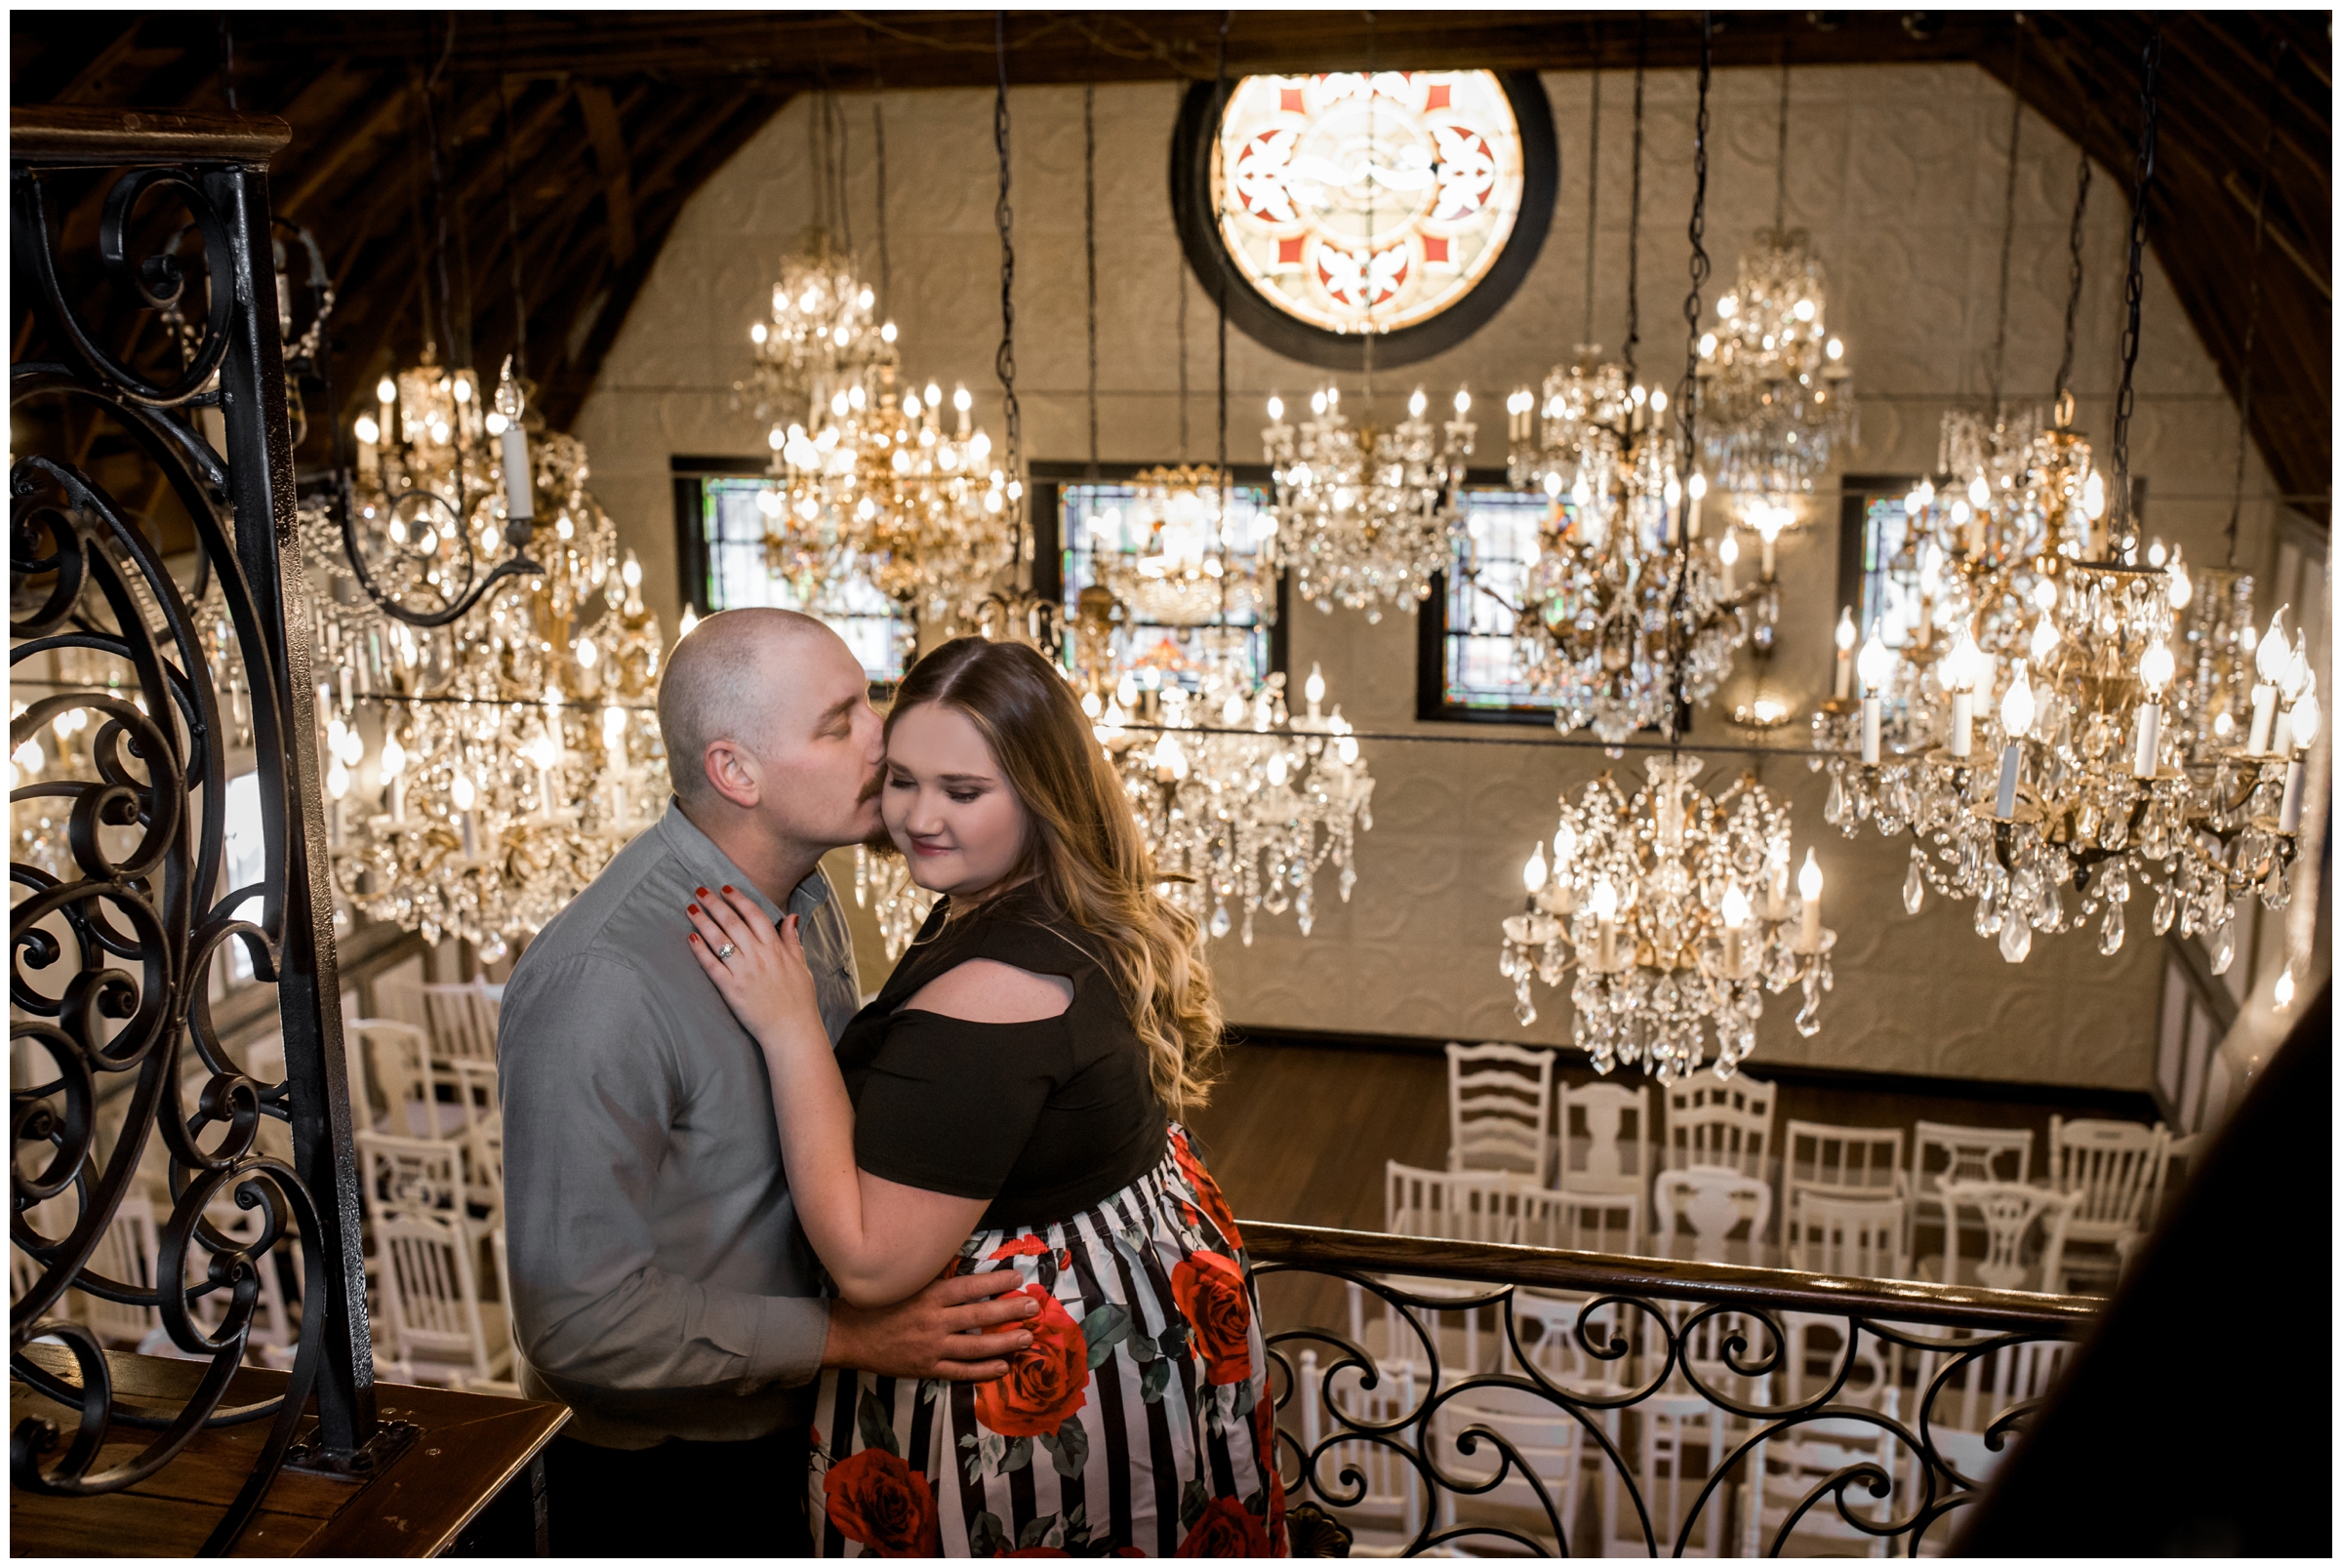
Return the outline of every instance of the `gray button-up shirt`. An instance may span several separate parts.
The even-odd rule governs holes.
[[[747,890],[770,918],[781,913],[673,803],[659,823],[634,840],[528,945],[505,989],[498,1041],[505,1146],[505,1210],[513,1315],[526,1391],[572,1407],[571,1434],[603,1447],[641,1448],[666,1439],[746,1440],[808,1419],[828,1320],[786,1183],[769,1078],[759,1046],[736,1020],[685,944],[697,887]],[[825,1025],[833,1041],[856,1011],[859,991],[846,917],[819,868],[791,893]]]

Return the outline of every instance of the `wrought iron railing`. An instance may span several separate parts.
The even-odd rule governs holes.
[[[1296,1554],[1331,1554],[1329,1535],[1348,1534],[1361,1550],[1416,1555],[1449,1546],[1547,1554],[1863,1554],[1881,1542],[1897,1554],[1946,1547],[1957,1520],[2033,1412],[2066,1352],[2104,1305],[2097,1300],[1248,1223],[1243,1227],[1272,1350],[1281,1476],[1297,1522]]]
[[[114,1493],[150,1477],[207,1427],[267,1422],[262,1451],[206,1549],[230,1548],[290,1455],[326,1471],[365,1472],[405,1434],[377,1421],[312,703],[315,688],[293,538],[295,496],[269,233],[265,161],[290,136],[282,121],[257,117],[47,108],[13,111],[12,225],[20,308],[33,312],[43,362],[12,365],[11,670],[32,690],[63,661],[105,673],[30,701],[11,721],[12,798],[58,826],[61,841],[12,861],[12,1375],[79,1414],[72,1431],[36,1415],[18,1422],[12,1442],[12,1483],[44,1494]],[[177,1354],[210,1363],[193,1399],[176,1411],[116,1399],[100,1337],[61,1312],[68,1292],[157,1317]],[[249,1071],[222,1043],[207,1006],[209,971],[238,945],[278,993],[284,1070]],[[285,1393],[255,1404],[225,1402],[268,1281],[297,1239],[303,1266]],[[122,353],[97,318],[108,301],[199,321],[191,352],[157,370]],[[263,854],[258,882],[225,887],[228,753],[249,743]],[[68,254],[61,221],[72,192],[105,190],[94,256]],[[78,1380],[58,1376],[23,1352],[37,1339],[66,1347]],[[167,1159],[168,1202],[147,1198],[145,1163],[158,1139]],[[119,1228],[126,1201],[167,1207],[150,1232]],[[165,523],[192,529],[191,566],[172,570]],[[202,260],[165,254],[163,240],[192,223]],[[151,1432],[141,1450],[101,1449],[110,1428]],[[131,1080],[128,1095],[100,1094],[107,1078]],[[313,1394],[315,1429],[300,1430]]]

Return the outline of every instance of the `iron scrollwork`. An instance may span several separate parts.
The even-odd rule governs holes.
[[[12,717],[12,801],[64,821],[61,852],[10,864],[13,1124],[11,1374],[80,1416],[72,1432],[36,1414],[15,1425],[11,1481],[27,1492],[85,1497],[121,1491],[154,1474],[207,1428],[266,1422],[262,1451],[205,1550],[232,1548],[284,1462],[315,1395],[315,1445],[361,1468],[385,1435],[376,1421],[331,935],[318,862],[322,838],[304,612],[287,613],[302,578],[276,551],[291,541],[292,480],[263,170],[233,157],[158,159],[120,176],[106,194],[97,246],[104,278],[165,320],[202,308],[177,378],[141,374],[103,348],[65,294],[44,185],[60,171],[99,160],[21,149],[12,170],[13,232],[48,342],[70,361],[12,367],[11,669],[27,690],[58,687]],[[98,1333],[61,1310],[69,1292],[154,1314],[176,1356],[205,1363],[193,1394],[175,1411],[119,1396]],[[255,1072],[223,1041],[208,1001],[214,966],[239,947],[257,982],[278,984],[284,1068]],[[264,1281],[299,1243],[299,1317],[281,1395],[230,1405],[228,1385],[250,1349]],[[260,822],[260,880],[225,889],[229,751],[249,733]],[[160,195],[182,206],[202,240],[209,294],[196,301],[185,261],[169,252],[133,260],[146,200]],[[97,1259],[132,1196],[164,1209],[144,1279],[111,1277]],[[125,446],[150,499],[134,505],[53,435],[78,426]],[[162,554],[159,497],[192,523],[196,579],[183,586]],[[245,711],[223,719],[214,624],[224,620]],[[101,1445],[127,1427],[154,1434],[134,1457],[100,1466]],[[217,397],[224,453],[187,414]],[[151,1192],[143,1167],[158,1139],[167,1193]],[[99,681],[45,679],[65,657]]]
[[[1706,1288],[1615,1290],[1593,1268],[1581,1285],[1507,1282],[1517,1248],[1487,1249],[1487,1266],[1429,1279],[1384,1270],[1389,1260],[1329,1256],[1323,1231],[1300,1249],[1284,1247],[1279,1227],[1246,1225],[1256,1277],[1338,1282],[1350,1299],[1350,1329],[1272,1326],[1280,1467],[1287,1497],[1315,1505],[1381,1551],[1419,1556],[1476,1541],[1495,1550],[1564,1556],[1591,1545],[1602,1554],[1782,1555],[1795,1540],[1824,1536],[1860,1554],[1877,1542],[1910,1556],[1946,1544],[1942,1522],[1977,1499],[1992,1463],[2030,1419],[2066,1345],[2081,1331],[2074,1316],[2015,1307],[1963,1310],[1954,1328],[1932,1328],[1886,1314],[1928,1315],[1917,1290],[1834,1301],[1817,1291],[1807,1310]]]

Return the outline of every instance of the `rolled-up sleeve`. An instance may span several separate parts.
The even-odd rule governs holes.
[[[829,1307],[819,1298],[759,1295],[697,1282],[656,1267],[653,1191],[681,1098],[673,1032],[644,977],[618,956],[594,952],[521,971],[505,998],[499,1037],[509,1266],[515,1337],[528,1364],[558,1391],[574,1388],[645,1393],[733,1386],[744,1394],[768,1385],[796,1386],[819,1374]]]

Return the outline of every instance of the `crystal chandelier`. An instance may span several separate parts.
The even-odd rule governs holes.
[[[642,571],[590,491],[585,447],[567,434],[529,429],[521,385],[508,374],[485,412],[470,371],[440,371],[426,362],[383,382],[382,413],[358,418],[359,466],[345,497],[304,502],[296,527],[310,584],[322,665],[335,671],[319,698],[337,884],[357,914],[469,942],[489,963],[556,913],[662,806],[667,789],[653,703],[664,639],[639,591]]]
[[[1613,745],[1640,727],[1672,726],[1676,701],[1706,703],[1731,669],[1735,653],[1753,638],[1768,650],[1779,613],[1769,550],[1759,577],[1746,585],[1735,581],[1738,550],[1729,534],[1715,545],[1699,536],[1706,478],[1692,474],[1686,516],[1684,485],[1666,394],[1631,382],[1624,366],[1600,361],[1598,348],[1582,348],[1577,362],[1547,377],[1542,399],[1523,389],[1507,400],[1513,438],[1508,476],[1520,488],[1540,488],[1554,503],[1521,575],[1521,603],[1514,608],[1515,658],[1524,684],[1555,701],[1555,727],[1564,733],[1587,727]],[[1673,538],[1679,518],[1690,536],[1680,548]]]
[[[1257,913],[1293,914],[1304,937],[1314,927],[1317,873],[1330,863],[1336,868],[1338,897],[1347,904],[1355,883],[1355,834],[1371,828],[1372,783],[1352,726],[1337,708],[1324,711],[1325,679],[1314,665],[1304,687],[1305,714],[1289,713],[1281,672],[1253,685],[1236,660],[1219,660],[1191,672],[1199,683],[1192,693],[1175,678],[1148,685],[1126,670],[1110,697],[1089,690],[1082,699],[1098,739],[1120,773],[1168,897],[1218,939],[1236,929],[1250,946]]]
[[[990,437],[970,423],[971,399],[963,386],[953,396],[957,427],[947,431],[942,418],[940,385],[898,393],[894,366],[880,365],[850,384],[829,389],[815,428],[795,422],[772,432],[778,482],[760,501],[768,519],[767,561],[776,575],[796,579],[805,596],[848,561],[913,615],[952,630],[973,623],[1016,556],[1011,480],[993,463]]]
[[[1235,536],[1240,521],[1226,507],[1232,481],[1223,468],[1186,465],[1147,469],[1136,476],[1128,532],[1142,542],[1137,551],[1117,551],[1101,559],[1099,583],[1120,602],[1155,624],[1196,626],[1237,616],[1274,616],[1274,570],[1262,551],[1251,554],[1247,566],[1231,552],[1243,542]]]
[[[1702,758],[1659,753],[1644,760],[1648,783],[1630,799],[1607,772],[1587,785],[1574,805],[1563,792],[1550,867],[1541,843],[1522,868],[1528,907],[1504,921],[1500,971],[1514,986],[1516,1016],[1525,1026],[1537,1018],[1530,981],[1557,987],[1572,971],[1573,1041],[1604,1074],[1620,1065],[1643,1066],[1664,1083],[1681,1079],[1705,1063],[1713,1040],[1716,1073],[1727,1078],[1753,1048],[1763,996],[1799,983],[1804,996],[1795,1022],[1804,1036],[1816,1033],[1821,993],[1833,985],[1829,956],[1836,935],[1820,925],[1822,875],[1810,850],[1792,886],[1790,810],[1749,774],[1713,797],[1696,785]]]
[[[1735,289],[1716,300],[1717,326],[1700,337],[1698,372],[1707,455],[1716,465],[1717,489],[1736,498],[1764,498],[1777,508],[1783,499],[1811,493],[1840,444],[1853,436],[1853,405],[1842,341],[1828,334],[1824,271],[1802,229],[1760,229],[1753,246],[1740,256]]]
[[[940,896],[911,882],[907,864],[901,854],[858,844],[855,853],[854,897],[858,907],[872,907],[884,953],[890,961],[897,960],[912,942]]]
[[[1455,394],[1454,417],[1435,431],[1427,418],[1428,398],[1419,388],[1408,401],[1408,418],[1390,429],[1353,426],[1341,411],[1339,389],[1328,386],[1311,395],[1311,417],[1295,427],[1285,422],[1282,399],[1272,396],[1263,443],[1274,476],[1274,565],[1292,569],[1294,589],[1328,614],[1336,605],[1364,611],[1372,623],[1389,608],[1413,613],[1431,590],[1431,579],[1447,569],[1460,491],[1476,427],[1469,419],[1470,393]]]
[[[835,248],[827,229],[817,226],[807,229],[794,249],[784,255],[772,291],[770,317],[749,327],[754,363],[749,381],[735,384],[735,396],[760,421],[777,427],[816,413],[832,388],[865,382],[870,372],[898,364],[895,324],[875,318],[875,293],[861,277],[852,256]]]

